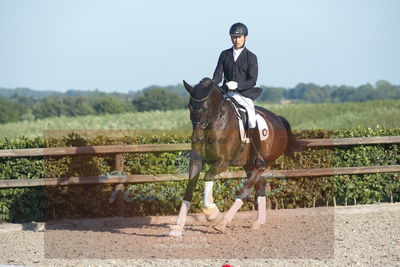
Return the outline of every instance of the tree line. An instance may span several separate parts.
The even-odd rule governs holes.
[[[40,119],[48,117],[73,116],[112,114],[138,111],[138,112],[154,110],[168,110],[185,108],[187,104],[187,98],[182,96],[175,92],[159,87],[153,87],[131,95],[117,94],[113,93],[109,94],[99,92],[87,93],[83,95],[64,95],[56,94],[43,98],[39,98],[32,96],[23,96],[15,94],[7,98],[0,96],[0,123]]]
[[[375,85],[367,84],[356,87],[348,86],[344,85],[340,86],[328,86],[330,85],[321,86],[311,83],[299,83],[295,88],[287,89],[279,87],[270,87],[260,86],[263,88],[263,92],[258,100],[262,101],[279,102],[284,100],[298,101],[312,103],[331,103],[354,102],[362,102],[372,100],[400,99],[400,86],[391,84],[390,82],[383,80],[379,80]]]
[[[0,89],[0,123],[39,119],[48,117],[110,114],[130,112],[140,112],[154,110],[168,110],[185,108],[188,102],[188,95],[183,86],[180,84],[166,87],[155,86],[147,87],[140,91],[132,91],[126,94],[120,93],[106,93],[98,91],[88,91],[70,90],[65,93],[36,91],[28,89]],[[360,102],[372,100],[393,99],[400,99],[400,87],[383,80],[373,85],[369,84],[353,87],[344,85],[340,86],[320,86],[313,83],[300,83],[293,88],[272,87],[262,86],[263,92],[257,101],[274,102],[290,101],[295,102],[322,103]]]

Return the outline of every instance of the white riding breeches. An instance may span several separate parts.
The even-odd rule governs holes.
[[[256,113],[252,99],[245,97],[239,93],[235,91],[230,91],[226,94],[229,96],[233,98],[237,103],[245,108],[248,115],[248,123],[250,129],[254,128],[257,126],[256,121]]]

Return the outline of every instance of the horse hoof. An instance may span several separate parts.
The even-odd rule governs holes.
[[[221,233],[224,233],[226,229],[226,227],[228,223],[229,222],[225,219],[221,220],[218,224],[216,224],[213,228]]]
[[[219,210],[217,206],[209,208],[205,208],[204,207],[203,212],[206,218],[206,220],[211,222],[216,220],[217,219],[219,215]]]
[[[182,237],[182,231],[176,230],[171,230],[169,234],[169,236],[176,237]]]
[[[178,225],[175,225],[169,228],[172,230],[169,232],[169,236],[176,237],[182,237],[183,227]]]
[[[252,223],[251,228],[252,230],[256,230],[260,229],[260,228],[262,225],[260,222],[256,221]]]

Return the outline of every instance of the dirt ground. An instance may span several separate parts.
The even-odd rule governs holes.
[[[40,229],[41,224],[26,224],[20,229],[14,225],[0,225],[0,264],[16,265],[65,266],[118,266],[122,265],[137,266],[220,266],[227,264],[234,266],[271,266],[294,265],[330,266],[359,265],[400,266],[400,203],[328,208],[321,208],[286,210],[269,210],[267,214],[267,224],[257,231],[250,229],[251,222],[256,218],[256,212],[242,212],[237,215],[224,234],[219,234],[205,220],[203,215],[193,215],[188,218],[187,226],[182,238],[168,237],[169,228],[176,220],[175,216],[69,220],[53,221],[45,224],[44,229]]]

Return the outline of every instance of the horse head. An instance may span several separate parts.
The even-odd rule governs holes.
[[[210,122],[210,120],[221,102],[224,98],[222,94],[222,89],[212,80],[208,78],[204,78],[203,80],[199,82],[196,86],[192,87],[185,81],[183,81],[184,85],[186,89],[190,95],[189,107],[191,120],[194,127],[205,128]]]

